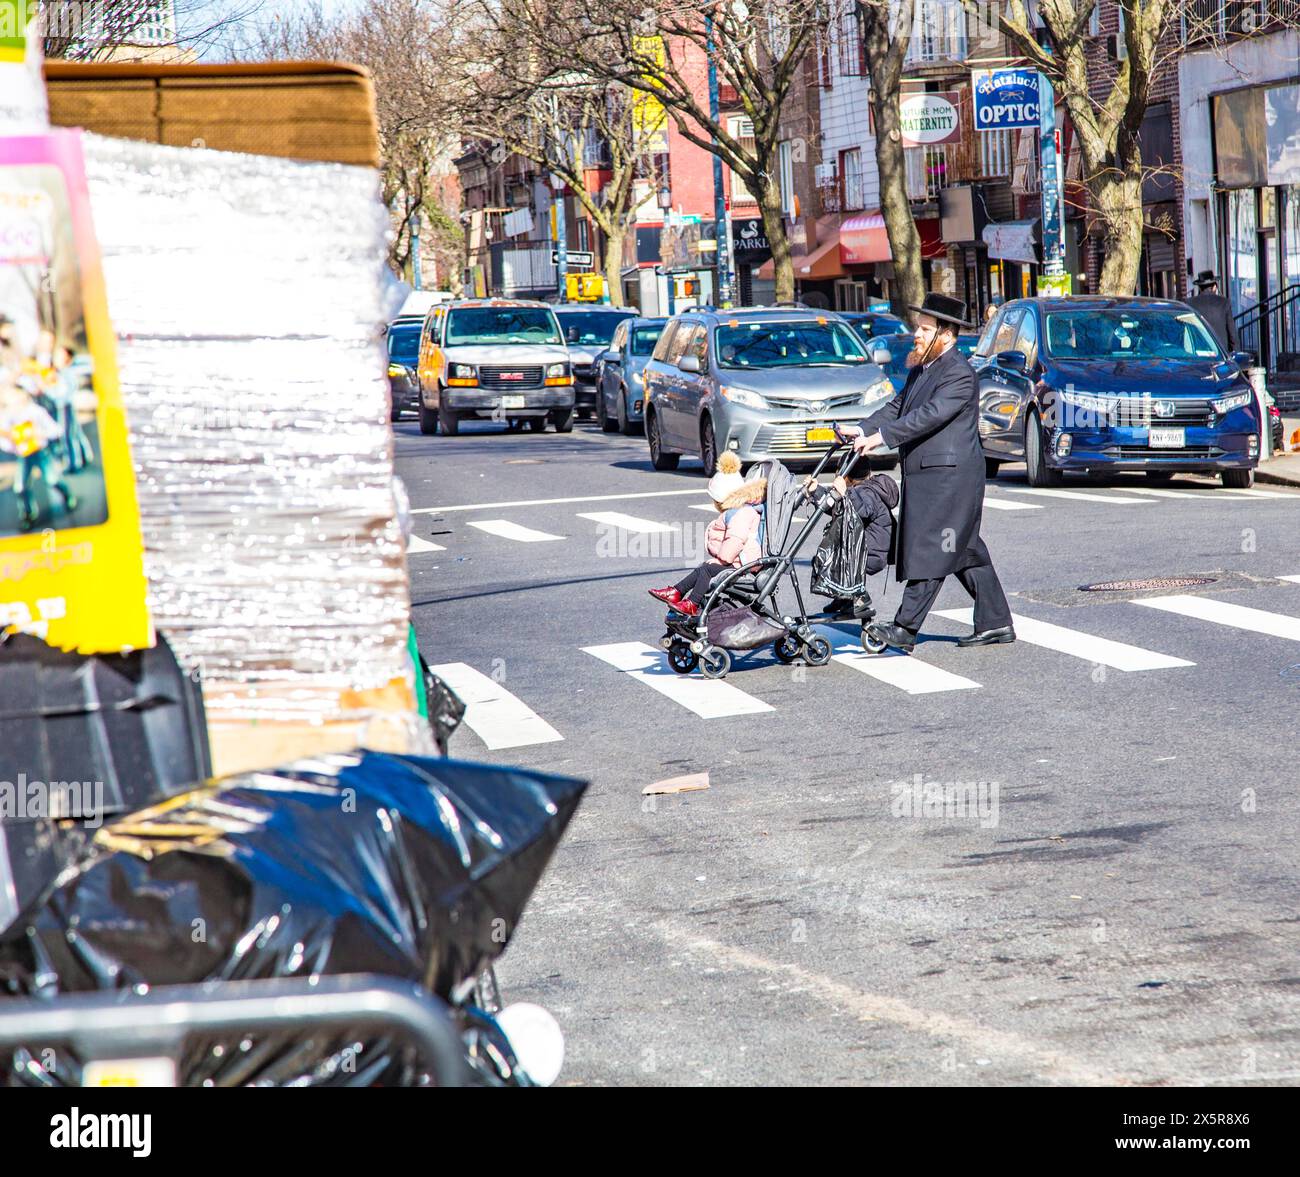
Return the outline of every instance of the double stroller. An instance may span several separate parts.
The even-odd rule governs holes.
[[[722,679],[732,669],[732,653],[748,653],[770,644],[777,660],[788,665],[800,660],[810,666],[826,666],[833,654],[831,642],[814,628],[804,600],[795,561],[802,547],[820,526],[824,533],[814,565],[813,590],[827,596],[848,597],[866,595],[865,572],[859,559],[856,563],[852,548],[858,537],[845,518],[850,512],[837,512],[839,497],[831,493],[811,501],[802,481],[774,459],[756,464],[750,478],[766,478],[765,522],[762,557],[747,564],[719,573],[710,584],[708,594],[698,613],[690,616],[670,609],[661,643],[673,671],[686,676],[698,667],[707,678]],[[844,476],[856,457],[851,447],[835,444],[828,448],[813,473],[820,475],[836,453],[840,455],[837,473]],[[791,615],[780,610],[775,594],[783,581],[789,581],[798,609]],[[805,502],[811,507],[809,517],[792,539],[790,533],[796,510]],[[876,654],[881,647],[867,644],[867,615],[861,619],[863,647]],[[811,615],[832,621],[831,615]]]

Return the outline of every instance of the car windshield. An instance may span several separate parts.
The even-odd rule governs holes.
[[[719,364],[728,368],[770,368],[800,366],[843,366],[867,363],[861,339],[846,324],[824,320],[783,322],[727,323],[715,329],[715,346]]]
[[[583,346],[593,345],[603,347],[608,346],[619,323],[631,316],[614,312],[604,312],[586,311],[572,312],[558,311],[557,316],[568,343]]]
[[[1215,360],[1222,358],[1220,347],[1194,311],[1169,308],[1140,307],[1125,309],[1090,309],[1048,313],[1046,317],[1046,341],[1048,353],[1054,358],[1068,360],[1146,360],[1150,359]]]
[[[390,329],[387,338],[389,358],[396,361],[414,361],[418,356],[421,328],[419,324],[399,326]]]
[[[662,334],[666,324],[655,324],[635,328],[632,334],[630,351],[635,355],[650,355]]]
[[[562,340],[552,311],[545,307],[464,307],[449,311],[445,345],[488,344],[560,344]]]
[[[980,337],[974,334],[962,334],[957,336],[956,343],[956,347],[963,356],[971,356],[975,351],[979,343]]]

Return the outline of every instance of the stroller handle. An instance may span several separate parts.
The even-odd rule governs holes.
[[[841,440],[837,429],[837,440],[829,446],[823,454],[816,467],[808,477],[815,479],[824,472],[831,458],[838,452],[843,452],[838,469],[836,474],[843,476],[851,466],[857,456],[852,448],[852,444]],[[806,499],[810,497],[807,488],[805,483],[800,490],[802,497]]]

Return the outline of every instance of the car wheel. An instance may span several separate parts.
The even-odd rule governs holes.
[[[711,418],[705,416],[701,428],[701,446],[700,453],[705,475],[710,478],[716,470],[718,458],[715,432]]]
[[[1001,463],[991,458],[985,457],[984,461],[985,465],[985,474],[986,480],[996,480]]]
[[[1031,412],[1026,423],[1025,442],[1025,454],[1028,484],[1033,487],[1047,487],[1061,485],[1062,473],[1049,467],[1046,460],[1041,423],[1037,412]]]
[[[390,394],[390,422],[395,423],[401,419],[402,414],[402,410],[399,404]]]
[[[615,432],[618,428],[618,422],[608,416],[603,389],[598,393],[596,415],[600,426],[603,432],[610,433]]]
[[[574,423],[575,409],[569,409],[553,410],[550,415],[555,428],[558,433],[567,433],[572,431]]]
[[[541,416],[531,417],[527,419],[527,426],[533,432],[544,432],[548,422],[547,416]]]
[[[633,436],[637,429],[628,419],[627,415],[626,388],[620,387],[619,392],[617,416],[618,431],[625,436]]]
[[[1235,469],[1221,471],[1221,481],[1224,488],[1237,489],[1249,489],[1253,484],[1255,472],[1251,469]]]
[[[448,410],[440,403],[437,413],[438,427],[443,436],[457,436],[460,422],[454,411]]]
[[[653,468],[658,471],[669,471],[677,469],[680,458],[679,454],[665,452],[662,447],[659,423],[656,414],[647,414],[646,423],[647,436],[651,459]]]
[[[1170,482],[1174,476],[1173,472],[1165,471],[1146,471],[1145,476],[1148,481],[1161,484]]]
[[[437,431],[438,421],[436,413],[428,408],[421,399],[418,405],[418,416],[420,433],[425,436],[433,436]]]

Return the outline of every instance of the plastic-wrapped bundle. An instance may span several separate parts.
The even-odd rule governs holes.
[[[395,749],[429,750],[428,734],[415,715],[407,640],[409,590],[392,492],[392,457],[383,347],[385,238],[389,229],[374,170],[86,136],[85,155],[94,219],[102,253],[139,490],[151,611],[185,665],[203,671],[218,770],[223,766],[220,726],[252,720],[381,721]]]
[[[479,972],[502,952],[587,786],[576,779],[462,762],[371,754],[332,757],[215,782],[107,825],[37,913],[0,940],[0,994],[57,999],[60,994],[219,980],[367,973],[414,981],[446,1000],[461,1002]],[[405,1056],[385,1040],[341,1043],[289,1034],[246,1043],[192,1042],[181,1062],[180,1083],[412,1082]],[[25,1058],[16,1082],[76,1083],[75,1073],[43,1074],[35,1059]],[[349,1071],[337,1065],[345,1049],[365,1065]]]

